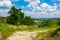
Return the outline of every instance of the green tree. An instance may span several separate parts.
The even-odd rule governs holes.
[[[33,25],[34,23],[34,22],[31,18],[31,17],[26,16],[24,19],[24,25]]]
[[[57,23],[56,23],[59,27],[60,25],[60,18],[57,18],[57,21],[56,19]]]
[[[12,6],[11,10],[8,12],[9,16],[7,18],[7,22],[10,24],[15,24],[13,25],[21,24],[23,22],[21,21],[24,17],[24,13],[21,12],[21,9],[18,9],[13,6]]]
[[[42,26],[40,27],[49,26],[47,27],[52,26],[54,25],[54,24],[53,20],[49,19],[45,20],[43,20],[43,21],[39,27]]]
[[[22,10],[20,9],[18,9],[13,6],[9,12],[8,11],[9,16],[7,18],[7,23],[15,25],[21,24],[28,25],[33,25],[34,21],[30,18],[32,17],[25,16],[24,18],[24,13],[20,11]]]

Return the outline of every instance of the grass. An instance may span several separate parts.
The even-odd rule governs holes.
[[[13,34],[12,33],[14,33],[15,31],[35,31],[35,30],[51,30],[49,32],[46,33],[39,33],[38,31],[37,36],[35,38],[32,39],[34,40],[36,38],[37,40],[41,35],[44,40],[53,40],[54,39],[54,40],[59,40],[60,39],[60,36],[57,36],[53,38],[50,38],[50,37],[44,37],[44,35],[46,34],[46,35],[49,34],[49,32],[52,32],[52,30],[55,30],[56,28],[60,28],[60,26],[51,26],[51,27],[41,27],[40,28],[35,26],[25,26],[25,25],[21,25],[19,27],[16,26],[16,27],[12,27],[13,25],[9,25],[9,24],[2,24],[2,23],[0,23],[0,31],[3,34],[3,39],[6,39],[8,37]],[[54,38],[55,38],[55,39]]]
[[[51,33],[55,30],[50,30],[47,32],[38,32],[36,37],[35,38],[31,37],[34,39],[31,40],[60,40],[60,31],[58,31],[58,35],[54,36],[55,37],[50,37],[50,33]]]
[[[4,39],[8,37],[14,32],[15,32],[15,29],[10,27],[8,24],[0,24],[0,32],[1,32],[3,36],[3,40]]]
[[[49,27],[45,26],[46,27],[39,27],[35,26],[31,25],[33,26],[28,26],[20,25],[20,26],[15,28],[14,26],[15,30],[18,31],[31,31],[42,30],[54,30],[58,28],[60,28],[60,26],[53,26]]]

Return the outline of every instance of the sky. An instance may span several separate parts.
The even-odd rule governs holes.
[[[24,15],[27,16],[31,16],[33,18],[60,18],[60,0],[0,0],[0,16],[4,16],[5,17],[9,14],[7,14],[11,7],[14,6],[17,8],[23,9],[22,10],[23,13],[24,11]]]

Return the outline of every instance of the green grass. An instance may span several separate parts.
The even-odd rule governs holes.
[[[44,40],[48,40],[46,39],[50,40],[48,39],[54,40],[52,39],[54,38],[46,37],[45,39],[44,34],[48,35],[47,34],[50,32],[53,32],[51,31],[57,29],[55,28],[60,28],[60,26],[56,26],[46,27],[39,27],[41,28],[34,26],[27,26],[25,29],[24,25],[21,29],[20,26],[16,28],[14,27],[10,27],[13,25],[5,24],[0,23],[0,31],[3,35],[3,39],[5,39],[11,35],[13,34],[11,33],[14,33],[16,31],[29,31],[42,30],[48,30],[50,31],[46,33],[39,33],[38,31],[36,38],[39,38],[37,37],[42,36]],[[56,39],[53,39],[56,40],[60,38],[60,36],[56,36]]]
[[[14,32],[15,32],[15,29],[10,27],[8,24],[0,24],[0,32],[1,32],[3,36],[3,40],[4,39],[8,37]]]
[[[43,27],[39,27],[35,26],[31,25],[33,26],[27,26],[25,29],[25,26],[20,27],[22,26],[20,26],[16,28],[16,31],[30,31],[41,30],[54,30],[58,28],[60,28],[60,26],[55,25],[57,26],[46,27],[48,26]]]
[[[58,31],[58,35],[53,36],[55,37],[50,37],[50,33],[51,33],[55,30],[50,30],[47,32],[41,32],[43,33],[38,32],[36,37],[31,40],[39,40],[41,38],[43,40],[60,40],[60,31]]]

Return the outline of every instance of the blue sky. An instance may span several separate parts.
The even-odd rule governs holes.
[[[25,0],[21,0],[17,2],[11,2],[16,5],[14,6],[18,8],[19,8],[23,6],[26,6],[30,3],[28,2],[23,1]],[[54,3],[52,0],[40,0],[42,4],[43,3],[45,3],[43,2],[47,3],[52,6],[54,5]],[[60,1],[56,1],[55,3],[58,3]]]
[[[60,0],[0,0],[0,16],[7,16],[8,14],[6,13],[10,10],[11,6],[15,6],[17,8],[21,8],[22,10],[23,13],[24,11],[25,16],[31,16],[33,18],[60,18]]]

